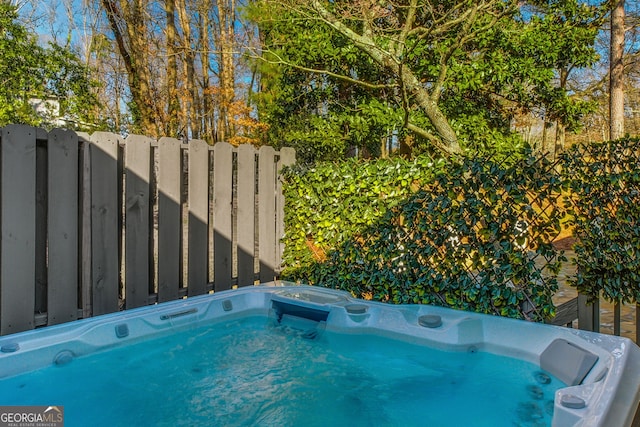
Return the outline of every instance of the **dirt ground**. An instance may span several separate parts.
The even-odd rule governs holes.
[[[554,247],[558,249],[565,250],[572,250],[576,239],[573,237],[572,230],[568,229],[564,229],[556,238],[553,243]]]

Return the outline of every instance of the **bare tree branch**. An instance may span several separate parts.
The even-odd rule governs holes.
[[[335,15],[323,6],[320,0],[311,0],[311,6],[318,14],[326,24],[333,28],[353,43],[357,47],[372,58],[384,70],[399,79],[399,85],[407,90],[429,118],[441,141],[440,147],[444,153],[451,155],[461,151],[457,138],[446,117],[440,109],[436,101],[438,96],[434,97],[432,92],[422,84],[415,74],[407,67],[403,65],[402,57],[395,56],[392,52],[383,48],[374,38],[359,34],[350,28]],[[412,1],[408,15],[417,13],[418,1]],[[398,43],[404,43],[401,38]]]
[[[272,51],[268,51],[269,55],[279,58],[275,61],[267,59],[263,56],[253,56],[254,58],[259,59],[267,63],[277,65],[284,65],[298,70],[316,74],[326,75],[352,84],[375,90],[393,88],[399,86],[396,84],[377,84],[368,82],[360,79],[356,79],[348,76],[332,72],[329,70],[312,68],[303,66],[284,60],[276,53]]]

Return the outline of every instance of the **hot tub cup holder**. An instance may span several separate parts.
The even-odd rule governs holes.
[[[584,409],[587,405],[585,400],[577,396],[570,394],[566,394],[561,396],[560,403],[563,407],[571,409]]]
[[[432,315],[426,314],[428,315],[423,315],[418,318],[418,324],[423,327],[434,329],[439,327],[443,324],[441,316],[437,315]]]
[[[352,321],[357,322],[361,322],[370,316],[368,312],[369,308],[370,307],[364,304],[359,304],[355,303],[353,304],[348,304],[344,306],[345,310]]]
[[[366,314],[368,310],[368,306],[363,304],[347,304],[349,305],[345,305],[345,310],[351,315],[362,315]]]
[[[129,329],[128,324],[124,323],[123,324],[119,324],[115,326],[115,333],[117,338],[121,339],[125,338],[129,336]]]
[[[0,347],[0,352],[5,353],[13,353],[19,350],[20,348],[19,344],[15,342],[12,342],[4,344]]]
[[[233,304],[231,300],[227,299],[222,301],[222,307],[225,312],[228,312],[233,310]]]

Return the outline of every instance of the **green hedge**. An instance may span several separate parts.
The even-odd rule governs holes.
[[[575,228],[574,234],[579,238],[575,246],[578,273],[571,283],[581,292],[593,301],[601,296],[610,301],[640,303],[640,138],[627,138],[621,140],[573,147],[564,157],[564,179],[571,184],[571,207],[573,214],[571,223]]]
[[[286,242],[284,256],[285,274],[303,277],[305,273],[316,261],[325,259],[327,254],[361,231],[378,223],[390,208],[404,200],[426,183],[432,181],[435,173],[443,166],[443,162],[435,163],[426,156],[410,161],[401,159],[362,161],[351,159],[338,163],[321,163],[311,168],[299,165],[287,169],[283,172],[285,204]]]
[[[560,200],[563,185],[553,165],[540,158],[527,156],[510,159],[473,158],[447,163],[421,158],[411,162],[399,159],[364,162],[350,161],[338,164],[321,164],[312,169],[289,169],[284,173],[285,214],[286,228],[283,278],[350,291],[354,296],[398,303],[428,303],[513,317],[543,320],[553,316],[554,310],[551,298],[557,289],[556,275],[564,258],[550,243],[560,231],[560,222],[567,214]]]

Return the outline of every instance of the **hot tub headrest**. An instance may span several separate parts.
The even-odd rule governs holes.
[[[569,386],[580,385],[598,360],[598,356],[564,339],[556,339],[544,350],[540,357],[540,367],[560,380]]]

